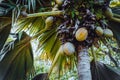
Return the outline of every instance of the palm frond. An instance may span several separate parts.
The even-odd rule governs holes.
[[[119,27],[120,23],[119,23],[115,21],[110,21],[107,23],[111,26],[109,26],[113,32],[114,34],[114,36],[117,40],[119,47],[120,45],[120,31]],[[113,9],[113,13],[114,13],[120,16],[119,14],[120,12],[120,7],[114,7]],[[119,16],[119,18],[120,18],[120,17]]]
[[[59,49],[61,44],[57,36],[57,31],[56,33],[57,25],[55,29],[55,25],[54,28],[46,31],[42,33],[39,37],[39,39],[38,39],[40,43],[39,42],[38,48],[40,51],[40,55],[41,57],[39,58],[44,57],[48,57],[46,58],[52,60],[52,65],[49,72],[49,76],[51,74],[52,70],[56,70],[54,69],[56,66],[56,69],[58,73],[58,74],[62,74],[66,71],[73,68],[73,66],[75,66],[74,60],[75,62],[74,56],[73,58],[74,54],[73,56],[68,56],[64,54],[62,55],[63,54],[59,53]]]
[[[1,53],[5,55],[4,56],[0,62],[0,78],[1,80],[5,79],[6,80],[10,79],[11,80],[15,80],[19,78],[20,80],[27,79],[27,77],[31,72],[33,68],[33,54],[31,46],[30,41],[31,38],[27,35],[25,34],[27,33],[23,33],[22,37],[20,41],[18,40],[16,40],[14,44],[14,48],[11,48],[11,42],[7,44],[6,45],[5,47]],[[6,51],[7,49],[7,53]]]
[[[24,31],[26,31],[31,35],[37,34],[37,32],[41,31],[45,26],[44,18],[40,17],[36,18],[33,18],[25,19],[18,21],[17,25],[16,29],[17,27],[17,32]]]
[[[100,62],[94,61],[94,59],[91,63],[91,70],[92,76],[92,80],[120,80],[120,70],[118,69],[116,69],[110,66],[104,64]]]
[[[119,47],[120,45],[120,31],[119,27],[120,23],[118,23],[113,21],[109,21],[110,28],[111,28],[114,34],[114,36],[117,40]]]
[[[61,53],[60,48],[62,47],[60,47],[56,54],[54,59],[52,63],[52,66],[51,67],[48,75],[49,75],[53,72],[52,71],[58,72],[55,74],[59,74],[59,78],[60,76],[61,75],[65,73],[65,72],[71,69],[73,69],[74,66],[75,68],[75,59],[74,55],[72,56],[68,56],[64,54],[66,53]]]
[[[109,57],[112,62],[113,62],[116,67],[118,67],[118,63],[114,57],[116,55],[120,56],[118,54],[114,53],[114,50],[112,48],[114,47],[119,48],[116,46],[117,44],[117,42],[112,40],[108,38],[105,38],[101,40],[104,46],[107,47],[107,50],[102,50],[104,49],[99,48],[100,51]],[[115,43],[116,43],[116,44],[115,44]]]
[[[1,29],[5,27],[6,26],[11,24],[11,18],[7,17],[0,17],[0,25]]]
[[[18,19],[23,18],[27,15],[27,13],[39,12],[40,6],[42,5],[39,4],[39,0],[5,0],[1,2],[0,5],[0,16],[3,16],[12,18],[12,26],[15,26],[16,22],[17,24]],[[25,14],[22,14],[22,12],[25,12]]]
[[[56,54],[57,50],[58,50],[60,45],[60,41],[58,39],[56,33],[57,35],[56,30],[57,29],[53,29],[46,31],[40,35],[39,39],[38,39],[40,43],[39,42],[38,49],[43,50],[41,49],[45,50],[45,51],[51,60],[53,60]],[[43,54],[44,54],[44,53],[43,52]]]
[[[10,21],[8,18],[0,18],[0,52],[3,47],[9,35],[11,30],[11,26]],[[3,20],[4,20],[4,21],[3,22]]]
[[[25,5],[27,8],[27,12],[29,13],[38,12],[42,10],[40,9],[44,10],[41,8],[49,7],[51,6],[51,1],[49,0],[4,0],[0,3],[0,7],[2,11],[1,11],[2,13],[5,8],[7,14],[10,10],[11,11],[15,8],[18,7],[19,4],[19,8],[21,8]],[[4,13],[3,15],[5,15]],[[50,9],[51,8],[49,8],[49,9]],[[10,12],[10,13],[11,13],[11,12]]]

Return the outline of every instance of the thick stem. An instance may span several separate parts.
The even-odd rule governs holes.
[[[79,80],[92,80],[91,76],[90,65],[90,58],[88,53],[87,48],[85,48],[81,50],[78,54],[78,76]]]
[[[109,20],[119,23],[120,23],[120,18],[113,17]]]
[[[55,16],[64,14],[64,12],[62,11],[53,11],[49,12],[42,12],[38,13],[30,14],[27,15],[27,18],[37,17],[44,16]]]

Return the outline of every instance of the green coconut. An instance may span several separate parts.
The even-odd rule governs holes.
[[[103,34],[103,29],[100,27],[96,27],[95,31],[98,36],[102,36]]]
[[[104,29],[103,34],[105,35],[103,36],[109,37],[113,37],[113,32],[109,29]]]
[[[64,53],[67,55],[73,55],[75,52],[75,46],[70,42],[66,42],[63,47]]]

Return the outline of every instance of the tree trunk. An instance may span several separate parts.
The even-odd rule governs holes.
[[[92,80],[91,77],[90,64],[90,59],[89,54],[87,50],[87,48],[85,48],[81,50],[78,54],[78,76],[79,80]]]

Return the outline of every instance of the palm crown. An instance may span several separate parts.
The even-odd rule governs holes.
[[[82,1],[74,0],[58,0],[54,1],[46,0],[3,0],[0,4],[0,25],[1,29],[0,33],[0,49],[1,51],[0,56],[1,60],[0,65],[0,80],[6,80],[10,79],[11,80],[15,80],[18,78],[21,80],[25,79],[29,76],[34,74],[33,58],[33,54],[32,50],[31,43],[30,41],[34,40],[34,39],[39,41],[39,43],[37,49],[40,53],[42,58],[46,54],[45,58],[46,57],[53,62],[49,74],[50,74],[55,66],[57,67],[59,75],[60,74],[65,70],[74,68],[76,65],[78,68],[78,72],[79,80],[91,80],[90,66],[92,67],[91,68],[92,75],[97,75],[92,77],[93,80],[114,80],[119,80],[120,78],[118,72],[117,72],[104,64],[97,62],[97,56],[100,56],[95,51],[99,50],[104,53],[106,53],[102,56],[108,55],[113,62],[115,66],[119,66],[115,59],[112,57],[110,52],[114,52],[119,53],[120,35],[120,31],[119,27],[120,21],[120,15],[119,7],[115,7],[117,6],[111,8],[109,7],[110,1],[105,0],[101,2],[99,1],[93,0],[87,1],[89,0],[80,0]],[[85,74],[81,74],[83,69],[83,73],[85,73],[83,68],[81,68],[81,67],[84,63],[81,62],[86,62],[85,68],[85,72],[87,70],[88,74],[85,76],[89,76],[88,78],[82,77]],[[101,50],[100,46],[103,45],[107,47],[109,51]],[[118,47],[117,47],[109,43],[112,42],[116,42],[118,43]],[[13,36],[17,39],[13,40],[10,40],[11,35],[12,36]],[[113,77],[109,78],[108,75],[110,74],[114,74]],[[113,54],[116,55],[119,57],[119,54]],[[105,76],[102,76],[103,73],[105,73]],[[90,60],[89,54],[92,58]],[[88,54],[88,48],[90,53]],[[11,75],[11,72],[15,72],[13,73]],[[91,65],[90,65],[90,61],[91,61]],[[25,33],[27,32],[28,34]],[[106,71],[109,70],[111,71]],[[103,78],[98,78],[101,77]]]

